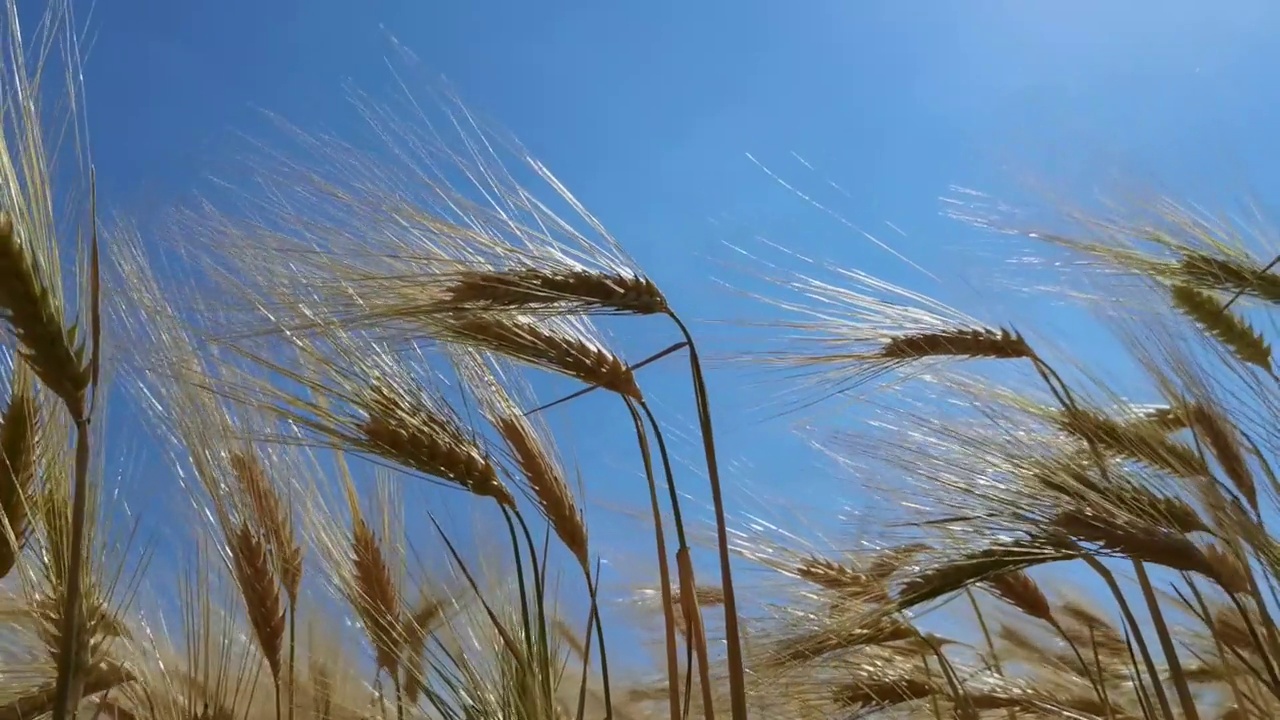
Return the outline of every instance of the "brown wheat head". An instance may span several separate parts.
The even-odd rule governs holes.
[[[653,282],[646,278],[608,274],[586,270],[572,270],[546,271],[532,268],[506,271],[478,271],[463,274],[444,291],[444,306],[452,308],[496,308],[527,309],[551,305],[561,305],[603,309],[612,312],[638,314],[654,314],[666,312],[668,308],[666,300]]]
[[[0,578],[6,577],[14,567],[28,534],[28,505],[35,501],[33,493],[37,473],[38,407],[34,393],[23,366],[19,365],[15,370],[13,388],[8,405],[0,419],[0,509],[8,526],[8,531],[0,535]]]
[[[561,373],[590,385],[599,386],[633,399],[643,399],[631,369],[617,356],[600,346],[568,332],[559,332],[527,319],[467,313],[445,322],[446,333],[461,344],[474,345],[519,361]]]

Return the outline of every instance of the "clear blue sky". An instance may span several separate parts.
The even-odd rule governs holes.
[[[688,315],[705,319],[754,313],[708,282],[727,241],[744,243],[758,233],[801,252],[881,275],[926,292],[948,292],[783,189],[747,157],[747,153],[940,276],[945,286],[982,278],[978,233],[940,216],[938,198],[954,183],[1018,199],[1027,174],[1081,194],[1091,190],[1090,173],[1130,175],[1211,204],[1241,191],[1255,191],[1264,202],[1280,177],[1270,161],[1280,144],[1280,106],[1273,69],[1280,66],[1280,5],[1266,0],[1208,3],[1190,0],[1115,2],[748,0],[609,2],[230,0],[218,3],[117,0],[99,3],[90,24],[96,36],[85,74],[102,202],[144,222],[182,202],[242,147],[234,135],[264,130],[260,109],[278,113],[307,129],[344,131],[352,120],[341,86],[347,80],[376,96],[390,90],[388,32],[419,56],[426,70],[445,77],[468,104],[512,131],[593,210]],[[722,372],[714,380],[726,458],[757,490],[809,494],[827,508],[831,492],[852,500],[857,490],[828,481],[781,424],[761,425],[745,413],[753,405],[734,375]],[[589,471],[630,464],[631,448],[618,440],[576,444],[596,500],[631,503],[642,496],[610,489]],[[686,426],[693,412],[672,394],[661,401]],[[683,377],[674,362],[650,381],[668,387]],[[640,345],[659,348],[666,336],[645,328]],[[825,181],[837,182],[849,195],[834,193]],[[682,442],[681,453],[694,462],[692,447]]]

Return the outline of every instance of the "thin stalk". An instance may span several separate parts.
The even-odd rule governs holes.
[[[519,513],[503,506],[503,512],[510,532],[513,552],[516,560],[517,577],[520,588],[521,612],[524,629],[527,658],[530,662],[536,657],[543,668],[543,676],[545,696],[543,701],[548,704],[547,711],[551,711],[551,692],[549,644],[546,637],[545,609],[542,584],[539,575],[535,543],[523,518]],[[520,542],[512,518],[513,513],[521,528],[531,556],[538,627],[534,629],[534,619],[531,615],[527,596],[528,590],[521,555]]]
[[[697,598],[696,581],[688,548],[683,548],[677,552],[677,565],[682,587],[681,600],[685,618],[686,631],[689,637],[689,646],[697,648],[699,682],[702,698],[704,719],[714,720],[714,707],[704,624]],[[692,658],[689,662],[690,666],[683,713],[688,716],[690,700],[692,693]]]
[[[930,693],[929,696],[932,714],[935,720],[942,720],[942,713],[941,706],[936,693]],[[933,679],[933,672],[927,655],[921,655],[921,659],[925,672],[925,678],[932,683]]]
[[[391,677],[396,700],[396,714],[397,720],[405,720],[405,706],[402,687],[402,683],[400,678],[399,673],[388,673]]]
[[[975,594],[971,588],[966,587],[965,594],[971,606],[988,649],[991,655],[991,666],[997,675],[1003,677],[1004,672],[985,617],[980,608]],[[1010,708],[1005,712],[1009,720],[1016,720],[1018,714],[1014,708]]]
[[[668,560],[666,554],[666,549],[662,518],[648,441],[643,420],[633,401],[626,399],[626,404],[632,416],[648,483],[655,530],[661,591],[662,591],[668,673],[668,692],[670,704],[670,719],[675,720],[681,717],[679,695],[679,667],[675,636],[675,622]]]
[[[550,669],[552,665],[545,602],[545,568],[547,564],[543,562],[543,570],[539,571],[539,561],[532,535],[522,516],[516,512],[516,519],[521,527],[529,548],[530,560],[533,565],[537,619],[537,627],[536,640],[538,644],[537,649],[546,672],[542,673],[545,696],[545,701],[550,709],[553,702],[553,690]]]
[[[69,720],[74,717],[83,680],[80,676],[84,659],[81,652],[83,625],[83,564],[87,498],[87,479],[90,456],[89,421],[87,417],[80,417],[76,419],[75,474],[72,500],[71,538],[65,583],[65,594],[62,612],[61,640],[59,651],[53,720]]]
[[[1095,674],[1074,641],[1055,617],[1050,624],[1063,639],[1070,649],[1081,666],[1083,672],[1090,682],[1097,696],[1104,704],[1110,714],[1110,702],[1100,670]],[[1100,662],[1095,644],[1094,649],[1095,663]],[[1091,627],[1090,632],[1092,639],[1093,635]]]
[[[1137,645],[1146,671],[1151,679],[1156,698],[1165,717],[1171,720],[1175,717],[1159,674],[1138,623],[1112,572],[1097,559],[1086,553],[1082,558],[1105,582],[1118,603],[1127,624],[1131,629],[1133,640]]]
[[[1199,720],[1198,710],[1182,669],[1169,629],[1159,605],[1148,574],[1143,563],[1135,558],[1132,562],[1142,592],[1157,633],[1176,692],[1186,720]]]
[[[1150,718],[1154,716],[1154,711],[1150,696],[1142,677],[1141,671],[1138,667],[1138,661],[1133,648],[1133,641],[1129,627],[1126,623],[1123,627],[1125,644],[1130,663],[1131,682],[1137,691],[1137,696],[1144,718]],[[1090,628],[1091,638],[1093,638],[1094,628]],[[1101,662],[1099,658],[1099,674],[1102,670]],[[1095,657],[1097,652],[1095,647]]]
[[[1107,713],[1108,720],[1115,720],[1111,702],[1103,678],[1102,662],[1097,644],[1095,629],[1091,624],[1088,628],[1091,649],[1093,653],[1094,663],[1093,669],[1085,668],[1086,673],[1094,684],[1095,690]],[[1144,695],[1145,691],[1141,682],[1135,682],[1136,688],[1140,698]],[[1068,643],[1072,642],[1067,637]],[[1077,650],[1077,656],[1081,655]],[[1071,643],[1074,650],[1075,645]]]
[[[583,570],[587,583],[591,604],[584,646],[583,673],[580,685],[577,720],[583,720],[584,715],[589,672],[592,635],[593,627],[597,635],[600,646],[601,660],[602,692],[605,706],[606,720],[611,720],[613,713],[605,643],[605,634],[602,628],[602,620],[600,616],[598,602],[599,564],[597,560],[596,577],[593,579],[588,567],[584,565]]]
[[[89,285],[91,349],[89,387],[76,406],[69,403],[67,407],[76,425],[75,476],[71,501],[72,509],[70,556],[68,562],[57,673],[52,712],[53,720],[67,720],[74,717],[84,682],[80,676],[82,669],[80,646],[86,640],[81,638],[83,627],[83,572],[84,538],[86,531],[88,473],[90,458],[89,423],[96,403],[101,361],[101,309],[100,258],[96,206],[96,168],[89,166],[91,233],[89,267]]]
[[[682,599],[687,592],[693,592],[696,588],[696,578],[690,565],[688,569],[688,578],[679,566],[681,554],[687,555],[690,551],[686,538],[674,475],[663,433],[656,417],[647,403],[642,400],[637,403],[645,415],[654,433],[660,459],[662,464],[671,504],[678,544],[677,554],[678,572],[677,577],[681,585]],[[691,701],[695,646],[699,654],[699,671],[707,664],[705,646],[699,646],[690,634],[686,639],[686,686],[683,716],[688,717]]]
[[[297,612],[296,601],[291,600],[289,606],[289,672],[289,697],[288,716],[289,720],[294,720],[296,701],[296,673],[295,669],[296,651],[296,626]]]
[[[1244,707],[1244,696],[1241,691],[1234,672],[1230,671],[1229,665],[1230,661],[1224,647],[1213,619],[1212,613],[1193,579],[1188,574],[1184,574],[1184,578],[1200,609],[1201,619],[1206,625],[1210,631],[1210,636],[1213,640],[1216,654],[1224,669],[1224,677],[1231,691],[1232,697],[1237,707]],[[1185,604],[1191,604],[1179,590],[1178,593]]]
[[[716,524],[720,558],[722,590],[724,597],[726,644],[732,720],[747,720],[748,714],[745,683],[745,675],[736,599],[732,579],[731,556],[716,451],[709,399],[695,343],[689,330],[675,313],[669,311],[668,315],[676,324],[688,343],[692,379],[696,400]]]

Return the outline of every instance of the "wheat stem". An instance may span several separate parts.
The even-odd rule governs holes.
[[[733,586],[730,548],[719,473],[709,399],[695,343],[687,327],[673,311],[668,311],[668,315],[676,324],[688,344],[692,375],[715,518],[720,558],[722,587],[725,595],[725,625],[732,720],[748,720],[744,668],[736,596]]]
[[[62,610],[61,642],[58,655],[58,669],[53,716],[54,720],[67,720],[74,716],[81,692],[83,666],[87,663],[87,642],[84,625],[84,542],[87,520],[87,488],[90,457],[89,422],[86,417],[76,421],[74,484],[72,494],[71,540],[66,568],[65,595]]]
[[[661,510],[653,471],[651,455],[642,417],[631,400],[627,398],[626,404],[632,417],[648,484],[653,518],[665,628],[665,640],[668,682],[667,691],[670,703],[670,718],[681,718],[680,707],[679,665],[676,646],[674,606]]]

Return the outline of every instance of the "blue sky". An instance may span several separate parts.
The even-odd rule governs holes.
[[[1029,176],[1070,197],[1088,198],[1100,176],[1131,178],[1213,206],[1248,191],[1265,201],[1275,183],[1280,105],[1274,82],[1280,5],[1269,2],[888,2],[739,0],[559,3],[287,0],[208,3],[118,0],[98,4],[90,21],[94,42],[85,73],[102,204],[145,223],[191,198],[244,147],[236,135],[266,132],[261,110],[277,113],[306,129],[357,132],[342,84],[390,97],[389,34],[416,54],[426,72],[446,78],[468,105],[509,129],[599,217],[686,314],[698,320],[758,313],[707,281],[728,255],[723,242],[748,243],[759,234],[795,250],[966,302],[965,309],[1000,306],[980,272],[994,252],[990,239],[941,216],[939,198],[954,183],[1015,200],[1025,198]],[[712,380],[726,459],[758,491],[853,499],[857,489],[830,482],[783,425],[759,423],[739,377],[726,370]],[[591,479],[629,462],[632,450],[620,437],[575,444],[595,500],[628,504],[642,497]],[[940,286],[780,186],[747,155],[938,275]],[[674,392],[684,367],[676,361],[648,375],[674,419],[688,425],[693,409]],[[626,346],[657,348],[670,341],[657,328],[637,325]],[[627,539],[597,525],[612,546]],[[693,447],[684,442],[681,455],[695,463]]]

